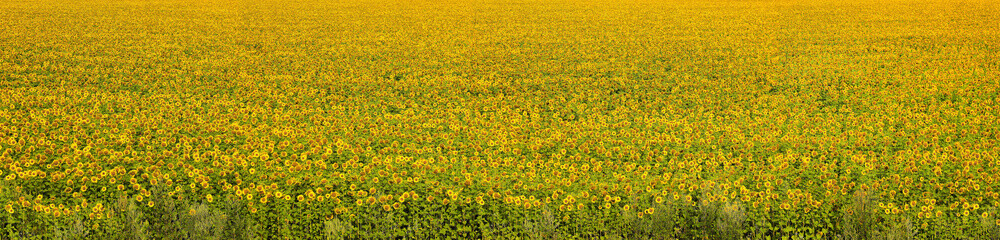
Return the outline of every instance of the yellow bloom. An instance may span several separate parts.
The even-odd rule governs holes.
[[[626,204],[623,208],[623,210],[628,211],[630,210],[630,205]]]
[[[214,201],[214,198],[212,194],[207,194],[206,196],[206,200],[211,203],[212,202]]]
[[[645,212],[650,215],[654,213],[655,209],[654,211],[654,208],[647,208]]]

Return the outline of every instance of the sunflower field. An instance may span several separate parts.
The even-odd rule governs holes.
[[[0,0],[0,225],[0,239],[1000,239],[1000,2],[989,0],[718,0],[696,1],[664,0],[280,0]]]

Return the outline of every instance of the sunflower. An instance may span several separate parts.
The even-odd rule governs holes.
[[[14,205],[11,205],[9,202],[7,205],[2,208],[5,210],[7,210],[7,213],[14,213]]]

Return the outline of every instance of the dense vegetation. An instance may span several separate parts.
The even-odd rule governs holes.
[[[911,1],[492,1],[401,1],[25,0],[0,3],[0,238],[229,239],[252,238],[406,238],[855,239],[999,239],[1000,159],[998,108],[1000,81],[1000,5],[994,1],[915,0]]]

